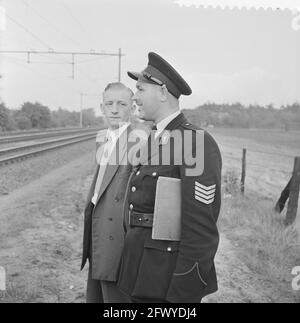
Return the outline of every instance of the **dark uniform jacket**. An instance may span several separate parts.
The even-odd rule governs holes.
[[[216,224],[220,209],[221,197],[221,156],[217,145],[213,138],[206,132],[191,125],[181,113],[167,125],[165,130],[156,140],[152,141],[157,143],[156,148],[152,149],[148,157],[141,156],[140,165],[136,166],[130,176],[125,199],[124,214],[124,223],[126,230],[125,242],[119,272],[118,285],[121,290],[132,297],[151,301],[188,302],[200,302],[202,297],[217,290],[217,283],[214,258],[219,242],[219,236]],[[132,225],[132,216],[137,214],[143,217],[153,213],[156,190],[156,183],[159,176],[177,178],[181,179],[181,241],[155,240],[151,238],[152,228],[150,227]],[[182,146],[178,141],[168,140],[167,130],[172,134],[175,130],[191,134],[193,139],[192,143],[185,142]],[[170,148],[170,162],[162,164],[162,151],[168,144]],[[192,168],[190,161],[194,155],[197,159],[199,171],[187,175],[187,170]],[[159,158],[160,164],[152,165],[152,160]],[[182,157],[183,163],[178,164],[178,157]]]

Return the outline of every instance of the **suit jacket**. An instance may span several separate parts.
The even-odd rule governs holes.
[[[217,282],[214,262],[214,258],[219,242],[219,236],[216,223],[219,215],[221,199],[221,156],[217,144],[207,132],[192,125],[180,114],[167,125],[166,129],[172,134],[176,131],[182,138],[191,133],[193,139],[187,145],[183,139],[181,144],[170,139],[165,131],[155,141],[150,154],[142,154],[141,163],[130,180],[125,200],[129,206],[124,213],[127,228],[118,281],[118,285],[121,290],[132,297],[148,299],[157,301],[182,302],[200,302],[202,297],[217,290]],[[156,191],[156,183],[159,176],[181,178],[181,241],[154,240],[151,236],[152,228],[148,227],[133,226],[129,222],[130,212],[153,214]],[[169,152],[169,159],[168,163],[161,162],[163,151]],[[191,164],[193,155],[199,166]],[[199,169],[195,172],[187,172],[195,166]]]
[[[127,141],[128,137],[133,128],[129,127],[121,135],[116,144],[116,147],[111,155],[110,160],[116,156],[117,164],[114,165],[109,163],[106,167],[95,207],[90,201],[93,195],[98,174],[99,168],[104,166],[97,166],[96,170],[88,196],[84,212],[83,252],[82,257],[81,270],[85,266],[86,260],[89,258],[92,269],[92,279],[111,281],[116,281],[119,264],[124,242],[124,230],[122,212],[125,190],[132,167],[127,158],[129,150],[134,143]],[[120,147],[125,139],[126,143],[120,150]]]

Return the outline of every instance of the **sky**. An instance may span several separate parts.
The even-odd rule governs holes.
[[[282,105],[300,101],[300,31],[292,27],[293,13],[288,10],[241,10],[219,9],[180,5],[185,1],[162,0],[50,0],[0,0],[0,6],[5,9],[5,19],[0,22],[0,46],[2,51],[14,50],[19,51],[59,51],[117,53],[120,47],[124,55],[121,60],[121,81],[135,91],[135,82],[127,76],[127,71],[141,71],[146,67],[148,60],[148,52],[153,51],[159,54],[172,64],[190,85],[193,92],[191,96],[181,96],[180,107],[192,109],[205,102],[226,103],[240,102],[245,105],[254,104],[266,105],[271,104],[278,108]],[[75,55],[74,79],[72,79],[71,55],[39,54],[31,54],[29,64],[27,54],[0,53],[0,98],[10,108],[18,109],[26,101],[39,102],[54,110],[60,107],[65,109],[79,111],[81,104],[83,108],[94,108],[98,115],[101,94],[107,83],[118,81],[118,57],[106,56]]]

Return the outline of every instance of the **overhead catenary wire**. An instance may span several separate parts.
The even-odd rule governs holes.
[[[75,16],[70,9],[65,3],[63,0],[61,1],[60,2],[60,3],[72,18],[80,27],[83,30],[81,31],[85,31],[85,29],[81,23]]]
[[[38,75],[48,79],[52,82],[58,80],[62,78],[60,78],[54,77],[43,74],[39,72],[32,68],[30,68],[29,63],[28,65],[25,61],[12,57],[8,56],[7,57],[7,58],[16,61],[11,63],[14,63],[21,66],[23,68],[27,69],[32,72]],[[101,81],[98,79],[91,78],[90,75],[89,75],[84,72],[80,70],[79,72],[84,76],[87,80],[88,81],[93,84],[93,88],[96,93],[99,89],[99,86],[95,86],[96,84],[94,83],[99,82]],[[74,86],[73,82],[72,85],[73,89],[70,89],[72,93],[75,93],[80,96],[82,95],[82,90],[78,88],[78,86],[77,85],[75,89],[73,86]],[[97,95],[83,94],[86,96],[93,96],[95,97]]]
[[[61,64],[64,65],[69,64],[67,65],[72,65],[72,62],[67,59],[67,58],[51,56],[47,55],[47,53],[43,54],[42,54],[35,52],[34,53],[34,54],[42,57],[48,57],[51,59],[59,61],[57,62],[46,62],[32,61],[29,63],[34,64],[39,63],[49,65]],[[84,72],[77,66],[77,70],[90,81],[93,82],[93,83],[98,81],[98,78],[93,78],[89,75]],[[82,62],[78,61],[80,62],[77,61],[73,64],[78,64]],[[104,57],[99,57],[95,59],[92,60],[96,60],[102,58]]]
[[[22,24],[17,21],[9,15],[6,12],[6,17],[21,28],[22,29],[32,36],[35,39],[44,46],[48,48],[51,48],[51,46],[44,41],[39,37],[37,36],[33,33],[26,27]]]
[[[96,61],[101,60],[105,58],[108,58],[104,56],[100,57],[98,57],[96,58],[84,60],[78,61],[76,61],[76,64],[87,63]]]
[[[40,37],[34,33],[22,23],[17,20],[9,15],[6,15],[8,19],[12,21],[16,25],[27,33],[41,44],[49,50],[47,51],[36,51],[32,50],[22,51],[0,51],[0,56],[4,53],[27,53],[27,64],[25,59],[24,62],[15,58],[10,57],[14,64],[20,65],[24,68],[34,73],[39,75],[52,81],[60,78],[45,75],[41,73],[35,69],[29,67],[28,63],[55,65],[56,64],[67,64],[72,65],[73,70],[72,78],[74,78],[74,65],[96,61],[105,56],[119,56],[119,61],[121,56],[124,56],[119,48],[119,53],[107,53],[103,51],[100,53],[96,53],[93,49],[89,53],[84,51],[78,52],[59,52],[55,51],[51,45],[41,37]],[[72,61],[64,57],[52,57],[50,58],[60,62],[38,61],[31,61],[30,58],[31,53],[32,54],[38,55],[43,57],[48,56],[53,56],[48,54],[55,54],[72,55]],[[50,26],[57,31],[64,34],[64,36],[70,40],[73,40],[68,35],[60,30],[52,23],[46,18],[39,13],[35,8],[30,5],[27,1],[21,0],[24,4],[34,12],[38,17],[44,21]],[[90,77],[92,76],[85,72],[77,66],[78,72],[91,83],[92,83],[95,89],[99,87],[94,83],[99,82],[104,79]],[[103,55],[94,59],[77,61],[74,60],[76,54],[81,55]],[[85,29],[78,19],[73,15],[67,6],[64,3],[63,5],[72,17],[77,23],[80,27],[83,32]],[[76,91],[79,95],[83,91]],[[120,77],[120,70],[119,72],[119,79]]]
[[[6,13],[6,17],[21,28],[35,39],[44,46],[48,48],[49,51],[50,49],[52,53],[55,53],[55,51],[51,50],[52,48],[52,46],[44,41],[39,37],[29,30],[28,28]],[[74,64],[72,65],[76,64],[69,61],[64,58],[60,58],[67,64]],[[117,54],[107,53],[103,53],[103,55],[113,56],[117,56]],[[95,53],[91,52],[88,54],[95,55],[96,55]],[[73,54],[70,52],[65,52],[65,54]],[[31,52],[32,51],[27,51],[27,53]],[[45,54],[47,53],[46,51]],[[26,52],[25,50],[24,52]],[[38,54],[37,52],[36,54]]]
[[[91,33],[87,30],[86,29],[77,17],[73,14],[71,9],[69,7],[65,2],[66,1],[61,0],[60,3],[60,4],[69,15],[77,24],[79,26],[85,37],[85,39],[89,38],[91,35]],[[92,45],[94,42],[95,41],[92,41]]]
[[[47,75],[38,71],[37,71],[30,66],[30,65],[23,61],[19,59],[12,57],[8,56],[6,57],[12,61],[9,63],[15,64],[21,67],[30,71],[30,72],[40,76],[44,78],[46,78],[53,82],[53,81],[62,80],[63,78]],[[79,89],[73,88],[74,89],[70,89],[72,93],[76,93],[78,95],[82,94],[81,93]]]
[[[52,48],[51,46],[33,33],[25,26],[21,23],[17,21],[9,15],[6,12],[6,17],[21,28],[22,29],[29,34],[35,39],[41,43],[44,46],[48,48],[48,50]],[[70,64],[67,60],[66,62]]]
[[[46,18],[43,16],[33,7],[26,1],[24,0],[19,0],[22,2],[29,8],[41,19],[47,23],[52,29],[56,30],[59,34],[64,36],[67,39],[80,46],[82,45],[76,40],[72,38],[63,31],[55,26],[55,25]]]
[[[61,80],[61,78],[57,77],[53,77],[42,73],[37,71],[31,67],[23,60],[17,58],[4,55],[7,58],[11,60],[11,63],[16,64],[44,78],[46,78],[50,80],[50,81],[54,81]],[[80,96],[96,97],[100,97],[101,95],[96,94],[82,93],[82,91],[77,88],[78,89],[75,88],[71,89],[70,89],[72,93],[74,93]],[[89,80],[90,81],[95,85],[95,81]]]
[[[29,55],[32,54],[47,54],[68,55],[72,55],[72,62],[66,61],[66,64],[70,64],[72,67],[72,77],[74,80],[74,68],[75,64],[77,64],[75,61],[75,55],[85,55],[106,56],[118,56],[120,61],[121,56],[125,55],[121,53],[121,49],[120,48],[118,53],[97,52],[94,51],[88,52],[79,51],[81,52],[60,51],[48,50],[49,51],[21,50],[0,50],[0,54],[27,54],[27,62],[30,63]],[[88,78],[91,82],[98,82],[100,78],[91,78],[89,74],[84,73],[77,65],[77,68],[81,74],[86,76],[84,77]],[[118,81],[120,81],[120,62],[119,65]]]
[[[67,58],[63,57],[50,56],[45,54],[41,54],[34,51],[33,51],[35,55],[39,56],[43,58],[47,58],[57,61],[52,63],[55,64],[60,64],[67,65],[65,64],[70,64],[72,63],[68,61]],[[39,61],[33,61],[31,57],[31,59],[29,63],[32,64],[39,63]],[[47,63],[46,61],[45,64]],[[50,61],[49,63],[51,63]]]
[[[27,63],[21,62],[20,62],[17,58],[15,62],[12,61],[11,63],[13,63],[19,65],[23,68],[28,69],[29,71],[34,73],[45,78],[45,77],[52,81],[58,80],[60,78],[52,77],[48,76],[36,71],[29,67]],[[96,97],[96,96],[100,97],[100,95],[92,94],[84,94],[78,89],[74,89],[74,87],[71,91],[76,94],[80,96],[80,98],[83,94],[85,96]],[[81,119],[82,117],[82,106],[80,111],[81,115]],[[15,59],[12,57],[7,57],[10,59]]]
[[[11,60],[11,63],[16,64],[23,67],[23,68],[27,69],[36,74],[43,77],[50,79],[51,81],[56,80],[60,79],[59,78],[50,76],[43,73],[38,72],[31,67],[23,60],[17,58],[4,55],[7,59]]]

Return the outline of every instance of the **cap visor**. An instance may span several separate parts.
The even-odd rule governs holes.
[[[130,72],[128,71],[127,73],[129,77],[137,81],[138,79],[143,77],[141,73],[135,72]]]

